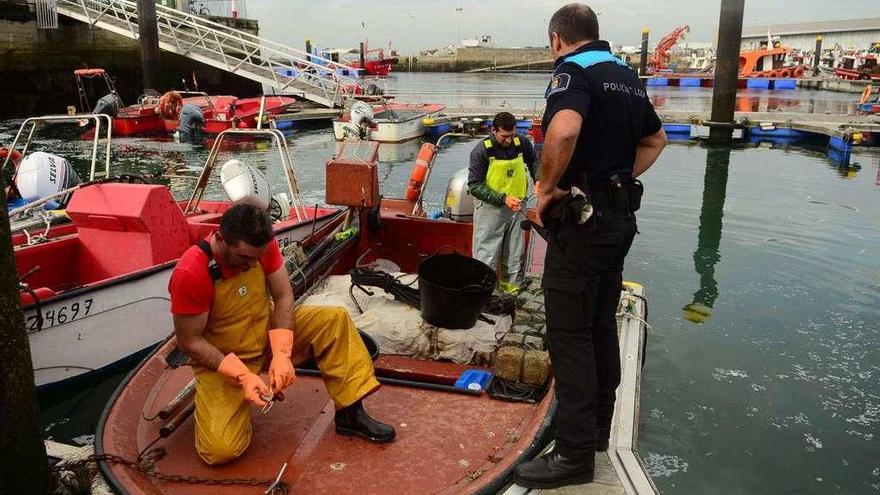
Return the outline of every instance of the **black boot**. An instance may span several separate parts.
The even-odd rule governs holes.
[[[514,481],[517,485],[527,488],[534,488],[547,489],[593,482],[594,472],[594,459],[592,455],[582,458],[569,458],[558,452],[553,451],[538,458],[521,464],[516,467],[514,473]]]
[[[393,441],[395,437],[395,431],[392,426],[382,423],[370,417],[364,409],[360,400],[345,408],[337,410],[335,414],[335,424],[336,432],[343,435],[358,435],[377,443],[385,443]]]
[[[599,452],[603,452],[607,451],[609,447],[610,429],[601,429],[601,428],[597,430],[596,445],[595,451]]]

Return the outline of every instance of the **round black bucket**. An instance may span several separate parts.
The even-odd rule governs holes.
[[[421,313],[424,320],[435,326],[452,329],[467,329],[473,326],[489,299],[495,287],[497,280],[495,272],[487,265],[473,258],[456,254],[436,254],[422,261],[418,268],[418,273]]]

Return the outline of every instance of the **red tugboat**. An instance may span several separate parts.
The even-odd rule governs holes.
[[[364,70],[364,75],[371,76],[388,76],[390,73],[394,64],[397,63],[398,59],[395,51],[391,49],[390,42],[388,49],[388,57],[385,50],[381,48],[369,49],[366,41],[364,44],[364,67],[362,67],[359,59],[352,60],[346,63],[351,67]]]

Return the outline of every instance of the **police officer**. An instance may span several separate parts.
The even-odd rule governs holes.
[[[654,163],[667,141],[660,122],[635,71],[610,53],[609,43],[600,40],[596,14],[584,4],[567,4],[552,16],[548,29],[556,69],[546,92],[547,105],[543,121],[545,139],[542,155],[541,180],[536,184],[537,216],[532,220],[548,229],[548,246],[542,283],[544,289],[549,350],[555,373],[558,406],[554,451],[516,467],[515,481],[529,488],[550,488],[593,481],[594,451],[607,451],[616,390],[620,380],[619,350],[615,315],[622,286],[623,263],[637,230],[635,215],[641,196],[641,184],[634,180]],[[593,206],[591,217],[583,202],[575,202],[571,193],[573,187],[586,192]]]
[[[530,141],[516,132],[516,118],[508,112],[500,112],[494,117],[491,135],[479,142],[471,152],[468,173],[468,185],[471,195],[476,199],[474,213],[472,246],[474,257],[494,269],[501,263],[501,275],[498,288],[503,292],[516,294],[523,280],[522,259],[524,248],[524,234],[519,223],[524,219],[522,203],[527,196],[529,177],[535,178],[536,153]]]

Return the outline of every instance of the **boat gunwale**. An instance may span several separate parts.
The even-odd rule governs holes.
[[[128,282],[145,278],[175,265],[179,261],[179,257],[160,264],[101,280],[92,284],[85,284],[67,291],[64,291],[40,300],[40,305],[62,301],[79,296],[85,293],[114,286],[124,282]],[[294,223],[274,231],[273,238],[295,229],[313,223],[310,217],[307,221]],[[344,208],[316,217],[316,220],[321,221],[337,216],[346,214]],[[35,307],[37,303],[33,302],[21,307],[23,312],[28,311]],[[78,234],[73,233],[52,240],[68,239]],[[28,333],[40,332],[39,329]]]

